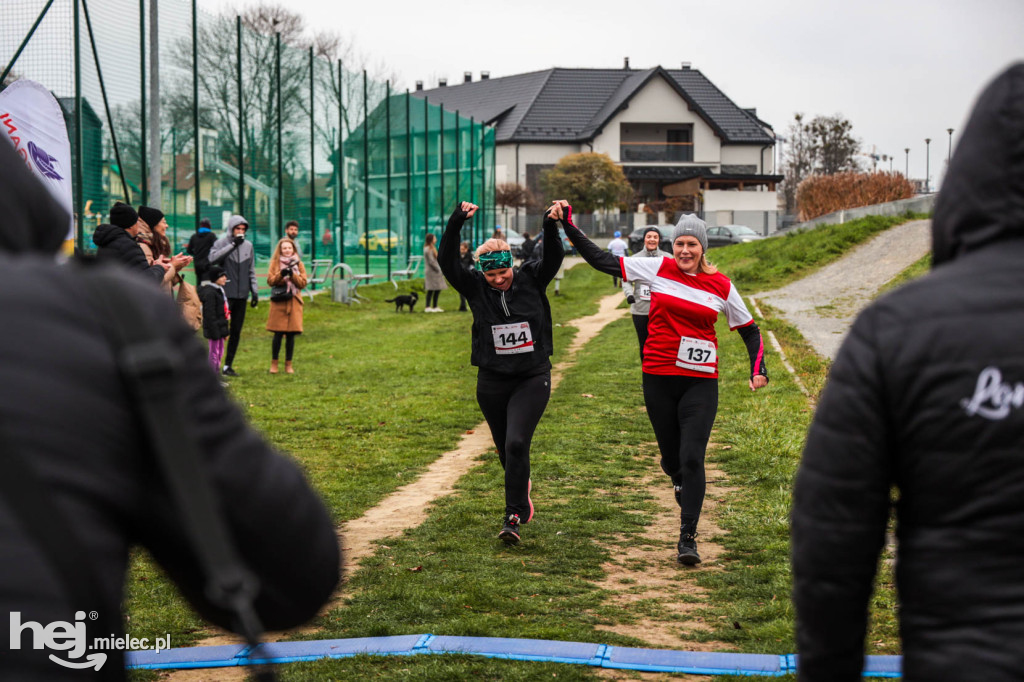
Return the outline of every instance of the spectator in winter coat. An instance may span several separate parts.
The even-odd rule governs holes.
[[[258,305],[258,286],[255,271],[255,258],[253,244],[244,239],[249,225],[241,215],[234,215],[229,220],[227,234],[215,242],[210,252],[210,264],[221,265],[227,273],[228,284],[225,290],[228,297],[231,315],[230,333],[222,373],[228,376],[238,376],[232,366],[239,342],[245,318],[247,298],[251,301],[250,305],[254,308]]]
[[[5,142],[0,144],[0,166],[6,170],[0,193],[0,312],[18,332],[0,336],[0,467],[0,603],[1,677],[6,680],[75,681],[113,672],[113,679],[124,679],[122,652],[109,650],[101,672],[69,669],[50,661],[50,654],[70,661],[73,651],[32,647],[45,636],[35,630],[66,623],[67,644],[74,623],[91,628],[89,618],[76,619],[77,610],[95,608],[102,623],[110,623],[114,637],[122,636],[121,604],[132,547],[144,546],[198,612],[220,627],[231,627],[231,618],[207,596],[204,570],[190,548],[190,536],[157,467],[144,420],[121,372],[109,330],[113,324],[88,287],[81,267],[56,264],[54,256],[65,238],[68,218]],[[259,583],[254,607],[265,628],[291,628],[314,616],[338,582],[339,555],[333,522],[296,465],[264,442],[206,368],[206,353],[176,312],[173,303],[153,287],[137,286],[137,276],[116,271],[106,274],[148,319],[152,332],[179,365],[178,379],[168,385],[192,431],[204,469],[193,474],[207,477],[234,544]],[[63,572],[32,523],[41,516],[49,518],[77,542],[59,547],[71,555],[78,573]],[[37,510],[14,503],[25,476],[12,477],[14,462],[23,461],[44,494]],[[92,576],[91,607],[70,594],[85,595],[74,579]],[[123,227],[117,227],[141,260],[142,254]],[[10,625],[15,613],[21,626],[12,643]],[[120,220],[126,212],[118,208],[113,219]],[[86,664],[84,652],[73,661]]]
[[[216,239],[212,231],[210,220],[205,218],[200,221],[198,229],[190,238],[186,250],[187,254],[193,257],[193,265],[195,270],[197,286],[205,280],[204,276],[209,265],[209,253]]]
[[[140,220],[135,210],[127,204],[116,202],[110,211],[110,224],[99,225],[93,234],[93,241],[97,248],[97,256],[100,261],[119,263],[133,271],[144,273],[153,283],[160,284],[171,265],[169,261],[156,261],[151,263],[140,246],[136,243],[135,238],[140,228]]]
[[[651,291],[649,283],[642,281],[622,281],[622,288],[630,307],[630,311],[638,338],[641,362],[643,358],[643,352],[647,337],[651,296]],[[672,257],[672,254],[659,249],[661,234],[655,226],[649,226],[645,231],[643,237],[643,248],[631,257],[636,258],[657,258]]]
[[[902,674],[907,681],[1021,680],[1024,669],[1024,395],[1024,61],[1000,74],[981,94],[952,159],[935,208],[932,226],[933,272],[876,301],[859,315],[838,353],[812,423],[796,481],[792,517],[792,552],[800,680],[860,681],[869,604],[896,490],[896,583],[903,655]]]
[[[224,350],[224,339],[228,337],[230,332],[229,322],[230,318],[230,312],[228,300],[224,288],[227,283],[227,276],[222,267],[212,265],[207,271],[208,279],[200,286],[198,295],[202,303],[203,335],[209,342],[209,361],[214,371],[219,374]]]

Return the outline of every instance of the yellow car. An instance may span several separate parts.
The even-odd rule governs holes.
[[[384,252],[388,251],[390,245],[391,252],[397,250],[400,242],[400,238],[396,233],[382,229],[377,230],[371,230],[368,234],[364,233],[359,236],[359,246],[365,250],[370,251]]]

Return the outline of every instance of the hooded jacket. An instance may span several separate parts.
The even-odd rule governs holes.
[[[210,267],[209,259],[210,250],[217,239],[209,227],[200,227],[190,238],[187,247],[186,252],[193,257],[193,265],[199,281],[203,281],[206,271]]]
[[[896,487],[896,575],[905,680],[1019,680],[1024,672],[1024,433],[1024,63],[1018,63],[996,78],[981,94],[953,157],[932,220],[934,271],[875,302],[858,317],[837,356],[811,426],[795,486],[792,519],[792,552],[800,680],[860,680],[869,600],[890,514],[890,489]]]
[[[96,228],[92,240],[97,247],[97,257],[101,262],[118,263],[134,271],[144,273],[146,277],[158,284],[163,282],[166,272],[163,267],[156,265],[150,265],[146,255],[142,248],[128,233],[125,229],[111,224],[102,224]]]
[[[0,313],[18,332],[0,336],[0,432],[3,460],[18,454],[29,461],[49,495],[50,508],[57,510],[86,553],[79,559],[96,577],[99,606],[118,623],[130,547],[144,545],[201,615],[221,626],[229,626],[229,618],[205,596],[203,572],[188,545],[187,535],[163,485],[132,397],[128,395],[101,311],[83,286],[79,268],[55,263],[54,255],[65,237],[68,218],[31,175],[7,143],[0,141],[0,166],[6,170],[0,193]],[[177,356],[184,379],[176,387],[186,423],[191,424],[202,457],[240,553],[262,585],[255,605],[267,629],[289,628],[315,615],[338,581],[339,556],[330,516],[295,464],[272,449],[246,422],[239,408],[228,398],[208,364],[207,353],[169,299],[153,287],[140,287],[134,274],[112,272],[110,276],[124,281],[120,287],[147,314],[158,336]],[[5,643],[0,665],[4,680],[96,680],[89,671],[66,669],[47,659],[52,650],[32,649],[32,632],[22,631],[20,648],[9,648],[9,613],[19,612],[21,623],[75,622],[75,607],[55,567],[0,493],[0,639]],[[105,665],[114,666],[121,655],[114,651]]]
[[[639,283],[623,280],[621,286],[626,297],[633,296],[635,301],[630,304],[630,314],[648,316],[650,311],[650,286],[646,283]],[[652,251],[642,247],[637,253],[628,257],[635,258],[657,258],[672,257],[672,254],[657,248]]]
[[[241,215],[234,215],[229,219],[227,233],[213,244],[209,254],[209,264],[222,266],[228,275],[228,283],[224,288],[228,298],[241,299],[258,296],[258,285],[255,270],[254,248],[252,242],[245,240],[236,245],[233,238],[233,228],[246,222]]]

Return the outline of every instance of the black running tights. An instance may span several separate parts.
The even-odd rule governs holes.
[[[437,307],[440,290],[426,290],[426,302],[425,307],[430,308],[435,308]]]
[[[272,360],[278,360],[280,352],[282,337],[286,339],[285,345],[286,361],[292,361],[294,352],[295,338],[299,332],[274,332],[272,343]]]
[[[718,394],[718,379],[677,376],[666,376],[643,373],[644,397],[647,413],[655,433],[661,455],[661,467],[676,486],[681,486],[680,504],[682,517],[695,522],[699,517],[704,498],[706,485],[704,466],[705,452],[717,412]]]
[[[482,370],[478,373],[477,400],[488,424],[502,465],[505,471],[506,514],[518,514],[524,521],[529,517],[528,484],[530,477],[530,447],[533,434],[543,414],[550,396],[550,372],[525,378],[515,377],[506,377]]]

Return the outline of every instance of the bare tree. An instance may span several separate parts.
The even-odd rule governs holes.
[[[852,136],[852,123],[841,115],[833,116],[817,116],[808,126],[813,143],[815,155],[815,170],[824,175],[831,175],[842,172],[859,170],[856,156],[860,150],[860,142]]]
[[[533,202],[532,194],[528,189],[519,183],[511,182],[499,183],[495,188],[495,204],[503,208],[504,221],[507,225],[508,219],[508,209],[511,208],[516,210],[530,206]]]
[[[795,211],[797,204],[797,190],[800,183],[813,172],[815,158],[813,140],[808,126],[804,122],[804,113],[796,113],[793,121],[787,130],[786,137],[788,145],[785,150],[783,163],[784,175],[783,189],[787,212]]]

